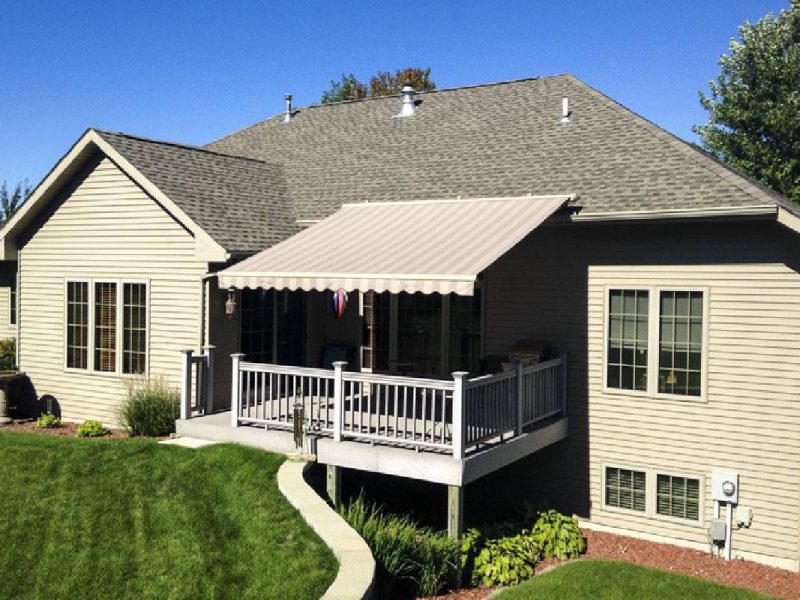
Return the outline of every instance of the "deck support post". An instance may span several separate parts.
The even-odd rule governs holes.
[[[206,414],[211,414],[213,411],[214,395],[214,359],[215,345],[205,345],[202,348],[206,358],[206,379],[205,394],[206,394],[204,410]]]
[[[328,496],[332,503],[334,508],[338,509],[341,503],[342,481],[342,468],[338,466],[328,464],[326,467],[326,487]]]
[[[456,540],[459,546],[463,535],[464,509],[464,489],[462,486],[448,485],[448,498],[447,525],[448,535]],[[462,575],[460,565],[459,560],[456,575],[456,586],[460,588],[462,581]]]
[[[180,420],[188,420],[191,416],[191,400],[192,378],[192,363],[193,349],[182,349],[182,376],[180,394]]]
[[[245,355],[241,353],[236,353],[231,355],[232,361],[231,386],[231,427],[239,427],[239,415],[241,411],[241,381],[240,364],[241,360]]]
[[[523,368],[522,361],[516,358],[514,362],[514,367],[516,374],[516,435],[518,436],[522,435],[524,418],[524,407]]]
[[[335,442],[340,442],[341,438],[343,414],[343,402],[344,394],[342,373],[344,368],[348,365],[346,361],[337,361],[333,363],[334,371],[334,403],[333,426],[333,438]]]
[[[454,381],[453,394],[452,421],[452,432],[451,434],[454,460],[463,460],[465,453],[465,425],[464,420],[465,380],[468,375],[468,372],[458,371],[451,373]]]

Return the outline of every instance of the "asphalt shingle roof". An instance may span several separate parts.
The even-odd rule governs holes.
[[[323,219],[347,202],[413,200],[464,197],[577,194],[573,204],[583,212],[623,212],[640,210],[746,206],[778,204],[797,214],[797,206],[780,195],[730,169],[705,152],[663,130],[570,75],[555,76],[443,90],[417,94],[417,113],[409,118],[395,118],[402,104],[399,96],[320,105],[297,109],[288,125],[280,114],[200,148],[103,131],[97,132],[228,251],[256,252],[298,232],[297,220]],[[570,123],[560,123],[563,97],[569,97]]]
[[[659,128],[568,74],[417,94],[417,113],[411,118],[393,118],[400,110],[401,100],[398,96],[315,106],[297,110],[289,125],[279,115],[207,145],[208,149],[284,164],[288,190],[299,220],[326,216],[346,202],[499,196],[578,193],[575,203],[588,212],[784,204],[788,201],[717,162],[706,153]],[[570,123],[561,124],[562,97],[569,97]]]
[[[103,138],[226,250],[250,252],[266,248],[298,231],[293,208],[289,199],[282,167],[255,159],[227,155],[196,147],[150,140],[124,134],[94,130]]]

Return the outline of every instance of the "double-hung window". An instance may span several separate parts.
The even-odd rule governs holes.
[[[143,374],[147,369],[148,321],[148,287],[146,283],[99,280],[95,281],[66,281],[66,328],[65,343],[66,347],[65,366],[69,368],[100,373],[125,374]]]
[[[608,287],[606,296],[605,355],[605,387],[609,390],[622,390],[652,395],[697,398],[704,396],[704,347],[707,323],[707,291],[694,289],[666,288],[655,286],[638,286],[629,288]]]

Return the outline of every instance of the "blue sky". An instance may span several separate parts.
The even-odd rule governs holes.
[[[408,66],[429,66],[438,87],[451,87],[541,75],[570,72],[682,138],[694,139],[690,126],[706,119],[696,96],[718,72],[717,61],[741,23],[787,7],[789,0],[609,0],[462,2],[394,0],[387,2],[222,2],[28,2],[0,0],[0,180],[38,182],[88,126],[193,144],[202,144],[283,110],[283,93],[294,93],[296,106],[317,102],[323,89],[342,72],[352,72],[364,80],[378,71]]]

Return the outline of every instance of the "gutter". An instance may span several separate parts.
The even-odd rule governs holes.
[[[735,207],[709,207],[682,209],[664,209],[616,212],[578,212],[569,218],[574,222],[594,222],[613,221],[678,219],[697,218],[737,217],[770,217],[777,218],[780,207],[774,204],[764,205],[741,206]]]

